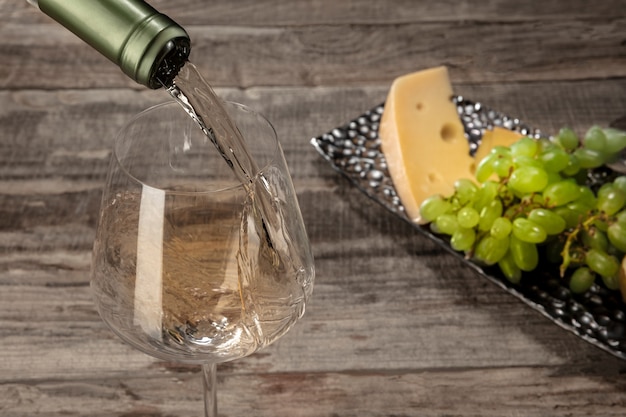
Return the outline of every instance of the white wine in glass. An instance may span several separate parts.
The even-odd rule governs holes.
[[[206,416],[215,416],[217,412],[215,396],[215,364],[248,356],[279,338],[302,316],[313,286],[314,274],[313,258],[289,172],[273,127],[265,118],[240,104],[225,102],[225,109],[244,140],[249,157],[254,163],[246,181],[240,181],[213,142],[174,101],[148,109],[131,120],[121,131],[116,140],[104,192],[93,255],[92,286],[99,312],[103,319],[118,336],[139,350],[161,359],[202,365],[204,371]]]

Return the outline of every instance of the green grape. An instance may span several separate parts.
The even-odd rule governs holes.
[[[605,219],[601,218],[595,218],[592,223],[594,227],[595,227],[603,232],[607,232],[609,225],[607,221]]]
[[[498,195],[504,207],[505,206],[511,206],[511,205],[516,203],[516,199],[517,197],[513,192],[510,187],[504,186],[503,186],[499,188],[499,193]]]
[[[529,156],[523,155],[517,155],[512,158],[515,170],[516,168],[532,166],[543,169],[543,163],[539,160]]]
[[[508,280],[513,284],[517,284],[521,281],[522,273],[519,267],[515,263],[512,256],[510,249],[498,262],[498,265],[501,271]]]
[[[544,169],[532,166],[524,166],[516,169],[510,176],[508,184],[510,188],[521,193],[527,193],[538,192],[544,189],[548,184],[548,175]]]
[[[520,207],[521,203],[519,204],[518,204],[514,203],[516,204],[509,205],[505,208],[507,209],[503,211],[502,216],[503,217],[505,217],[509,219],[513,219],[514,218],[520,214]]]
[[[611,244],[609,244],[607,248],[607,254],[612,255],[619,259],[623,259],[625,257],[625,253],[622,251],[621,251],[613,245]]]
[[[459,225],[464,228],[474,228],[478,224],[479,220],[479,214],[473,207],[466,206],[459,210],[457,214],[457,220]]]
[[[616,222],[608,226],[607,232],[607,236],[610,243],[621,252],[626,253],[626,226],[622,223]]]
[[[566,227],[566,221],[560,216],[554,212],[550,210],[542,208],[538,208],[531,210],[527,217],[531,221],[532,221],[542,227],[548,235],[555,235],[560,233],[564,231]]]
[[[617,290],[620,288],[618,275],[616,274],[612,276],[601,276],[601,278],[606,287],[611,290]]]
[[[562,149],[557,147],[547,150],[543,152],[539,155],[539,160],[543,163],[545,171],[552,172],[559,172],[567,168],[570,162],[569,154]]]
[[[433,195],[422,202],[420,206],[420,214],[423,219],[427,222],[431,222],[441,215],[444,214],[452,208],[451,204],[445,199],[440,195]]]
[[[486,231],[490,230],[492,226],[494,221],[498,218],[502,216],[503,206],[501,200],[496,198],[486,205],[481,211],[479,216],[479,220],[478,229],[481,231]]]
[[[606,128],[603,130],[606,138],[606,145],[605,152],[611,154],[616,154],[620,152],[626,147],[626,132],[618,129],[612,128]]]
[[[578,184],[570,180],[565,180],[548,185],[543,191],[545,202],[551,206],[561,206],[571,202],[580,197],[581,191]]]
[[[588,229],[582,230],[581,234],[581,238],[583,245],[587,247],[596,249],[604,252],[608,251],[609,241],[606,233],[600,230],[595,227],[591,227]]]
[[[494,173],[494,167],[493,165],[498,156],[499,155],[490,153],[481,160],[477,166],[475,173],[476,180],[481,183],[483,183],[489,179]]]
[[[514,156],[522,156],[533,157],[536,155],[539,148],[537,141],[527,136],[521,138],[516,142],[510,145],[511,153]]]
[[[500,156],[493,163],[493,167],[494,171],[500,178],[504,178],[508,177],[511,173],[514,167],[513,161],[510,157]]]
[[[576,134],[572,129],[564,127],[565,128],[561,128],[556,139],[559,144],[566,150],[572,150],[576,149],[579,145],[579,140]]]
[[[510,147],[499,145],[498,146],[494,146],[490,151],[491,154],[494,154],[500,156],[506,156],[510,157],[511,155],[511,151]]]
[[[615,215],[615,220],[616,222],[622,224],[625,228],[626,226],[626,210],[623,210],[621,211]]]
[[[471,249],[475,242],[476,236],[476,232],[472,229],[463,228],[459,228],[452,234],[450,242],[452,248],[457,251],[467,251]]]
[[[597,199],[595,195],[591,189],[586,186],[582,185],[579,187],[580,193],[578,198],[574,202],[584,206],[590,209],[596,208],[597,203]]]
[[[562,171],[563,174],[569,176],[573,176],[579,173],[581,169],[581,167],[577,157],[575,155],[571,154],[570,153],[568,164]]]
[[[562,180],[563,180],[563,178],[561,174],[556,172],[546,171],[548,176],[548,180],[547,185],[552,184],[553,184]]]
[[[614,186],[612,182],[606,182],[601,185],[601,187],[597,190],[598,195],[610,192],[613,188]]]
[[[545,201],[542,195],[541,194],[531,193],[533,194],[528,194],[521,198],[520,203],[525,205],[529,207],[543,206],[545,205]]]
[[[598,126],[592,126],[586,133],[583,140],[583,144],[585,148],[596,151],[601,153],[605,152],[607,144],[606,137],[602,129]]]
[[[463,178],[455,181],[454,185],[455,191],[455,195],[460,203],[460,204],[464,205],[468,203],[473,202],[476,198],[478,192],[478,188],[474,182],[469,179]]]
[[[597,208],[609,215],[612,215],[620,211],[626,202],[626,193],[609,183],[607,183],[598,191],[597,202]]]
[[[586,205],[579,203],[575,201],[566,205],[567,210],[570,212],[574,221],[574,226],[570,225],[569,221],[566,218],[567,228],[574,227],[576,226],[590,216],[590,209]]]
[[[584,148],[578,148],[572,153],[577,159],[581,168],[587,169],[601,167],[605,162],[605,157],[603,153],[592,149]]]
[[[473,206],[476,210],[480,212],[483,208],[497,197],[498,193],[499,184],[494,181],[487,181],[482,183],[477,193]]]
[[[574,293],[579,294],[586,292],[593,284],[595,280],[595,275],[589,268],[585,267],[578,267],[572,274],[570,278],[569,286],[570,290]]]
[[[506,237],[511,233],[512,227],[512,223],[508,218],[504,217],[499,217],[494,221],[490,230],[490,235],[497,239],[502,239]]]
[[[590,269],[603,277],[611,277],[618,273],[620,265],[617,258],[602,251],[593,248],[588,250],[585,257],[585,262]]]
[[[571,208],[567,206],[562,206],[554,209],[553,208],[553,212],[561,217],[565,220],[566,224],[566,229],[570,229],[576,227],[579,223],[581,219],[585,212],[581,212],[575,209],[576,208]]]
[[[578,214],[578,216],[587,217],[590,215],[590,209],[586,204],[576,201],[569,203],[566,207],[571,210]]]
[[[502,259],[508,250],[509,244],[509,238],[497,239],[489,235],[486,235],[479,240],[475,248],[474,255],[479,261],[487,265],[494,265],[501,259]]]
[[[515,263],[520,270],[525,271],[532,271],[537,267],[539,259],[537,244],[524,241],[518,238],[514,234],[510,238],[509,250]]]
[[[456,215],[450,213],[446,213],[437,217],[437,218],[431,225],[431,229],[434,225],[435,232],[444,234],[451,235],[460,227]]]
[[[562,261],[562,257],[561,253],[564,247],[564,242],[560,239],[553,239],[549,240],[545,246],[545,251],[546,259],[551,263],[556,264],[560,264]]]
[[[554,142],[552,138],[547,139],[549,140],[541,139],[537,141],[537,142],[539,146],[538,150],[538,154],[540,154],[550,150],[557,149],[562,149],[562,148],[558,143]]]
[[[547,237],[547,233],[541,226],[534,222],[525,218],[520,217],[516,219],[512,222],[512,232],[514,236],[523,241],[531,243],[540,243],[545,241]]]
[[[626,176],[624,175],[620,175],[622,176],[619,176],[613,180],[613,186],[617,188],[626,193]]]

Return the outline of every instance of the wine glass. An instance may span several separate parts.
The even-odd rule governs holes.
[[[103,196],[93,253],[91,286],[101,318],[123,340],[139,350],[161,359],[202,365],[205,388],[205,416],[217,416],[215,364],[244,357],[271,343],[287,332],[303,313],[312,289],[314,277],[313,258],[289,172],[274,129],[268,120],[241,104],[225,103],[226,111],[241,133],[249,153],[259,168],[250,174],[250,184],[238,181],[231,168],[209,138],[175,102],[155,106],[134,117],[120,132],[116,140]]]

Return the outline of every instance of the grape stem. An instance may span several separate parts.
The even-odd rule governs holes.
[[[560,266],[559,270],[561,278],[563,278],[568,267],[569,267],[572,260],[572,246],[581,231],[589,231],[590,227],[598,220],[602,221],[607,219],[603,212],[594,214],[589,213],[588,217],[585,221],[579,222],[577,226],[570,232],[565,234],[567,236],[561,255],[563,261]],[[581,261],[585,260],[583,255]]]

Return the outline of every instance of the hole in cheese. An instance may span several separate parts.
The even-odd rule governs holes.
[[[424,106],[425,105],[421,102],[417,102],[419,103],[416,103],[415,108],[419,111],[423,110]]]
[[[442,140],[446,142],[450,142],[454,140],[456,137],[456,130],[454,125],[450,123],[445,123],[442,127],[440,131],[440,136]]]

